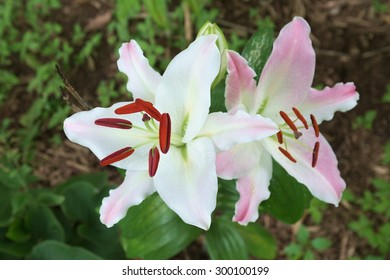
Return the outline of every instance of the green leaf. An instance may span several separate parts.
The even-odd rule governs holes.
[[[5,226],[9,224],[11,220],[13,211],[12,203],[13,195],[14,197],[14,192],[6,187],[0,184],[0,206],[1,204],[0,211],[0,227]]]
[[[385,103],[390,103],[390,84],[388,84],[386,88],[386,92],[382,98],[382,102]]]
[[[223,219],[215,219],[212,224],[210,229],[206,234],[206,248],[211,259],[218,260],[243,260],[248,259],[248,252],[247,247],[243,238],[233,222]]]
[[[225,180],[218,178],[218,183],[219,187],[217,197],[217,209],[218,213],[229,219],[230,219],[234,216],[235,212],[235,205],[236,203],[239,199],[239,194],[236,189],[236,181],[234,180]]]
[[[128,258],[159,259],[168,259],[181,251],[191,242],[197,238],[202,231],[198,228],[185,224],[172,210],[171,211],[156,193],[146,199],[139,205],[130,208],[125,218],[119,224],[122,234],[121,238],[123,247]]]
[[[8,228],[6,234],[6,236],[8,239],[17,243],[22,243],[28,241],[31,235],[27,229],[25,228],[24,223],[22,219],[14,219]]]
[[[92,224],[82,224],[77,227],[77,232],[80,237],[84,240],[80,245],[102,257],[105,259],[125,259],[125,254],[121,246],[119,238],[120,234],[117,226],[111,227],[113,228],[108,228],[104,225],[100,223],[98,217],[96,223]]]
[[[65,234],[63,229],[56,217],[53,213],[50,208],[40,205],[32,205],[26,214],[25,221],[25,225],[27,229],[29,229],[33,239],[37,240],[50,239],[61,241],[65,240]]]
[[[253,69],[257,75],[256,80],[258,81],[259,78],[264,66],[270,55],[272,50],[272,45],[274,40],[273,27],[269,25],[265,25],[265,26],[254,34],[252,36],[247,43],[244,48],[242,55],[248,62],[249,66]]]
[[[144,0],[144,4],[145,4],[147,10],[154,21],[161,27],[165,29],[167,29],[169,25],[167,7],[166,0]]]
[[[72,185],[73,183],[78,182],[87,182],[91,184],[95,189],[101,189],[107,186],[108,184],[108,174],[105,172],[95,172],[93,173],[89,173],[76,176],[72,177],[62,184],[61,184],[55,188],[59,191],[62,191]]]
[[[311,250],[307,250],[304,255],[303,258],[305,260],[314,260],[315,258],[314,254]]]
[[[140,6],[139,0],[118,0],[116,1],[115,2],[115,15],[119,22],[125,22],[131,18],[139,13],[141,9],[141,4]]]
[[[220,83],[212,90],[211,97],[211,101],[210,112],[217,112],[222,111],[220,112],[225,112],[227,111],[225,105],[225,83]]]
[[[297,242],[298,240],[299,244],[304,245],[308,243],[309,239],[309,232],[306,228],[306,227],[302,225],[299,229],[297,233]]]
[[[332,242],[328,239],[323,237],[317,237],[319,238],[314,238],[311,242],[312,247],[318,251],[324,251],[328,249],[332,246]]]
[[[356,117],[356,118],[353,123],[352,126],[353,129],[363,128],[367,130],[372,130],[374,121],[375,121],[377,115],[377,111],[374,109],[366,112],[364,113],[366,114]]]
[[[68,218],[77,221],[84,221],[93,220],[96,216],[95,208],[97,204],[95,198],[97,191],[90,183],[82,181],[78,182],[75,182],[70,185],[64,190],[62,194],[65,198],[65,202],[61,205],[64,213]]]
[[[384,164],[389,165],[390,163],[390,141],[389,141],[385,144],[384,148],[383,163]]]
[[[274,237],[265,229],[260,225],[256,223],[251,223],[246,226],[241,226],[238,224],[236,225],[247,246],[249,254],[259,259],[275,259],[277,252],[277,245]]]
[[[52,240],[47,240],[35,246],[32,251],[27,257],[27,259],[34,260],[97,260],[101,259],[100,257],[87,250],[83,248],[74,246],[70,246],[60,242]]]
[[[286,254],[289,259],[297,260],[301,258],[303,251],[302,253],[302,249],[301,245],[300,245],[296,243],[292,243],[288,245],[284,248],[285,255]]]
[[[37,190],[39,191],[36,198],[36,202],[47,206],[57,206],[63,203],[65,199],[65,197],[61,195],[56,194],[52,189],[41,189]]]
[[[273,164],[273,175],[271,180],[269,189],[271,193],[270,198],[261,204],[261,209],[284,222],[290,224],[297,222],[302,216],[305,209],[309,207],[312,196],[305,186],[297,182],[296,179],[289,175],[279,164],[274,161]]]

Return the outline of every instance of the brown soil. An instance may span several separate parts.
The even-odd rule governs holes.
[[[304,16],[312,27],[312,39],[317,55],[317,64],[314,84],[333,85],[338,82],[354,81],[360,94],[359,105],[353,110],[346,113],[337,113],[332,121],[321,125],[321,129],[333,147],[339,160],[339,167],[349,189],[356,195],[372,188],[370,181],[374,177],[389,178],[389,170],[381,164],[382,148],[389,139],[390,124],[389,120],[390,104],[381,103],[381,99],[386,90],[390,75],[390,13],[380,14],[374,12],[370,0],[316,1],[303,0],[285,1],[281,0],[259,1],[250,0],[246,1],[232,0],[227,6],[225,1],[213,1],[213,6],[219,9],[220,13],[217,20],[222,30],[229,34],[233,31],[250,36],[256,29],[256,24],[249,16],[249,7],[258,8],[260,17],[269,16],[275,24],[277,31],[295,16]],[[318,226],[314,225],[307,216],[301,222],[307,225],[313,236],[323,236],[331,239],[334,245],[331,249],[317,255],[318,259],[344,259],[357,256],[375,255],[365,241],[347,228],[349,222],[357,217],[357,205],[342,203],[338,208],[328,207],[325,212],[323,222]],[[48,185],[52,187],[70,176],[99,169],[97,159],[87,150],[64,139],[64,145],[55,148],[42,140],[37,146],[35,173]],[[95,96],[96,88],[100,80],[112,77],[116,70],[115,55],[117,51],[103,43],[101,47],[95,51],[92,62],[87,65],[71,70],[67,75],[72,84],[94,106],[99,105]],[[101,4],[105,1],[64,1],[65,8],[60,11],[59,21],[64,24],[65,32],[72,32],[65,27],[71,28],[74,23],[78,22],[85,28],[92,25],[91,33],[101,29],[106,33],[104,24],[100,27],[99,22],[91,23],[99,15],[109,15],[113,4]],[[294,234],[297,226],[286,225],[267,216],[262,216],[261,221],[275,236],[280,248],[278,258],[285,258],[282,248],[294,239]],[[375,108],[378,113],[372,132],[362,129],[352,130],[352,123],[355,117]],[[180,257],[193,259],[206,257],[202,247],[196,241]],[[17,109],[24,107],[15,105],[13,110],[9,110],[9,114],[20,115],[24,112]],[[117,173],[112,172],[112,180],[118,182]],[[13,99],[14,104],[21,103],[25,100]]]

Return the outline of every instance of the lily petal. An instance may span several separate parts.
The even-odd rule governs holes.
[[[301,104],[300,109],[302,114],[309,119],[309,114],[314,113],[318,123],[332,119],[336,111],[345,112],[355,107],[359,99],[359,95],[356,90],[354,83],[337,83],[333,88],[326,87],[322,90],[311,89],[307,99]]]
[[[90,149],[100,160],[113,153],[126,147],[134,147],[145,141],[149,136],[145,131],[137,129],[121,129],[98,125],[94,124],[96,120],[108,118],[118,118],[118,115],[114,113],[115,109],[127,104],[124,102],[114,104],[114,105],[108,108],[103,108],[99,107],[92,110],[79,112],[64,120],[64,131],[69,140]],[[114,163],[112,165],[122,169],[147,170],[148,166],[147,161],[147,156],[149,151],[147,148],[141,147],[134,152],[130,157]],[[136,114],[119,116],[120,118],[128,120],[135,126],[144,126],[142,119],[142,114]]]
[[[247,61],[235,51],[227,51],[227,59],[228,63],[227,68],[228,76],[227,74],[225,94],[226,101],[225,101],[228,111],[244,110],[250,114],[256,114],[258,109],[260,96],[256,94],[256,82],[253,78],[257,75],[252,68],[250,68]]]
[[[183,142],[187,143],[195,137],[203,126],[208,114],[210,105],[210,91],[211,85],[219,71],[220,63],[220,53],[215,43],[217,38],[215,35],[200,36],[185,50],[178,54],[171,62],[168,66],[157,89],[156,100],[155,106],[162,112],[168,112],[170,116],[172,124],[172,132],[183,136]]]
[[[257,142],[252,142],[250,143],[240,144],[233,146],[230,150],[223,151],[217,154],[216,163],[217,176],[223,179],[229,180],[241,177],[245,175],[251,171],[258,163],[263,150],[261,145]]]
[[[297,179],[297,181],[307,186],[312,195],[325,202],[334,204],[336,207],[340,201],[342,193],[346,186],[345,182],[341,177],[337,166],[338,162],[334,153],[331,147],[324,137],[320,134],[318,138],[314,135],[314,130],[307,130],[298,140],[290,138],[284,140],[290,155],[296,160],[296,164],[281,153],[278,148],[279,144],[275,140],[265,139],[262,143],[272,156],[289,174]],[[317,141],[319,144],[319,151],[316,165],[312,168],[313,154],[313,149]]]
[[[133,99],[139,98],[147,101],[154,102],[155,98],[155,94],[159,83],[161,79],[161,75],[152,68],[149,64],[148,60],[143,54],[143,52],[138,44],[135,40],[132,40],[128,43],[124,43],[119,50],[120,56],[118,62],[117,60],[118,69],[122,72],[127,75],[128,79],[127,88],[133,95]]]
[[[125,179],[123,183],[118,188],[110,190],[108,197],[104,198],[99,212],[101,222],[108,227],[111,227],[125,217],[128,209],[133,206],[140,204],[148,196],[155,192],[152,180],[147,171],[127,171]]]
[[[217,147],[221,150],[226,150],[236,144],[249,142],[263,139],[276,133],[280,130],[275,123],[270,120],[259,115],[250,115],[243,111],[237,111],[233,116],[226,113],[218,112],[209,114],[206,122],[202,130],[199,135],[211,138]]]
[[[232,220],[243,225],[246,225],[250,222],[254,222],[259,218],[258,208],[261,202],[269,198],[270,192],[268,189],[272,174],[272,158],[268,152],[264,151],[258,164],[251,172],[244,176],[240,177],[237,181],[237,189],[240,194],[240,198],[236,204],[235,215]]]
[[[300,104],[306,97],[309,92],[313,80],[315,65],[315,55],[309,35],[310,31],[309,25],[303,18],[295,17],[293,21],[287,24],[281,31],[274,43],[272,52],[261,74],[257,93],[262,99],[259,111],[259,114],[274,120],[280,119],[279,111],[284,111]]]
[[[153,177],[156,190],[167,205],[180,216],[183,221],[190,224],[206,230],[209,228],[211,221],[211,214],[216,206],[216,196],[218,187],[215,163],[215,152],[213,144],[208,138],[197,138],[181,148],[173,146],[170,149],[168,155],[161,155],[159,167],[155,176]]]

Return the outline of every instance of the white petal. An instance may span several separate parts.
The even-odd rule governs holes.
[[[245,175],[251,171],[258,164],[263,148],[259,142],[250,142],[252,143],[239,144],[234,146],[230,149],[226,151],[223,151],[217,154],[216,164],[217,172],[218,177],[228,180],[241,177]]]
[[[96,125],[95,120],[103,118],[119,118],[131,121],[133,125],[140,126],[144,126],[141,113],[126,115],[118,115],[114,113],[115,109],[129,103],[121,102],[114,105],[108,108],[94,108],[93,110],[80,112],[73,115],[64,121],[64,131],[69,140],[88,148],[101,160],[114,152],[126,147],[134,147],[145,142],[150,141],[151,136],[142,130],[133,128],[128,130],[126,129],[120,129]],[[145,170],[148,168],[147,162],[150,146],[136,149],[134,153],[129,157],[113,164],[112,165],[122,169]]]
[[[109,196],[103,199],[101,208],[100,209],[100,221],[108,227],[111,227],[125,217],[128,209],[133,206],[140,204],[143,200],[155,191],[151,177],[150,178],[147,171],[127,171],[124,182],[118,187],[115,189],[109,191]]]
[[[237,111],[233,116],[226,113],[218,112],[209,114],[204,127],[199,135],[203,136],[210,137],[218,148],[222,150],[226,150],[236,144],[249,142],[263,139],[264,137],[268,137],[280,131],[276,124],[272,121],[259,115],[250,115],[243,111]]]
[[[119,50],[120,56],[118,62],[117,60],[118,69],[122,72],[127,75],[128,79],[127,88],[133,95],[133,99],[139,98],[153,103],[155,99],[155,94],[159,83],[161,79],[161,75],[152,68],[149,64],[148,60],[144,57],[143,52],[138,44],[135,40],[132,40],[128,43],[124,43]]]
[[[258,209],[261,202],[269,198],[270,194],[268,189],[272,174],[272,159],[269,153],[264,150],[264,151],[258,164],[250,173],[245,176],[239,178],[237,182],[237,189],[240,194],[240,198],[236,204],[235,215],[232,220],[243,225],[246,225],[250,222],[254,222],[259,218]]]
[[[181,148],[172,146],[167,154],[161,156],[160,163],[156,174],[154,177],[155,188],[161,197],[170,208],[177,213],[184,222],[206,230],[209,228],[211,221],[211,214],[216,206],[216,196],[218,187],[215,163],[215,151],[211,140],[204,138],[197,138]]]
[[[210,105],[210,91],[211,85],[219,71],[220,61],[220,54],[215,42],[217,38],[215,35],[200,36],[185,50],[178,54],[171,62],[168,66],[164,74],[157,90],[155,106],[163,113],[165,112],[170,114],[172,125],[172,132],[183,136],[183,142],[186,143],[192,140],[198,133],[204,124],[208,114]]]

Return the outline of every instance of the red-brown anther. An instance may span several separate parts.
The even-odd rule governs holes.
[[[286,123],[291,129],[293,132],[297,132],[298,130],[294,123],[293,122],[285,112],[281,111],[280,110],[280,115]]]
[[[283,144],[283,135],[281,131],[280,131],[276,134],[277,136],[278,142],[279,144]]]
[[[316,142],[313,149],[312,162],[312,167],[314,168],[316,166],[318,158],[320,143],[318,142]]]
[[[158,168],[159,161],[160,157],[159,153],[158,148],[154,147],[149,151],[149,159],[148,164],[149,162],[149,166],[148,173],[149,171],[149,176],[152,177],[155,175]]]
[[[134,102],[129,104],[128,104],[118,108],[115,111],[115,113],[120,115],[121,114],[130,114],[140,112],[143,110]]]
[[[124,148],[119,150],[109,155],[101,160],[100,163],[101,166],[106,166],[119,161],[126,158],[132,154],[133,154],[135,150],[131,147],[126,147]]]
[[[304,117],[297,108],[293,107],[292,109],[295,114],[297,117],[303,124],[306,130],[307,128],[308,130],[308,124],[305,118]]]
[[[160,125],[159,130],[159,142],[160,148],[162,153],[166,154],[168,151],[170,147],[171,129],[171,122],[170,117],[168,113],[163,113],[161,117]]]
[[[161,113],[155,108],[151,102],[148,102],[138,98],[135,100],[135,104],[137,104],[140,109],[145,112],[153,118],[158,121],[162,120],[161,119]]]
[[[295,163],[297,162],[288,151],[280,147],[278,147],[279,151],[291,161]]]
[[[130,129],[132,128],[132,124],[130,121],[122,119],[116,118],[100,118],[102,119],[97,119],[95,122],[96,125],[108,127],[123,129]]]
[[[143,114],[142,120],[143,122],[150,121],[151,118],[150,117],[148,114]]]
[[[318,139],[319,135],[319,129],[318,124],[314,116],[314,115],[311,114],[310,116],[312,124],[313,127],[315,132],[315,135]]]

